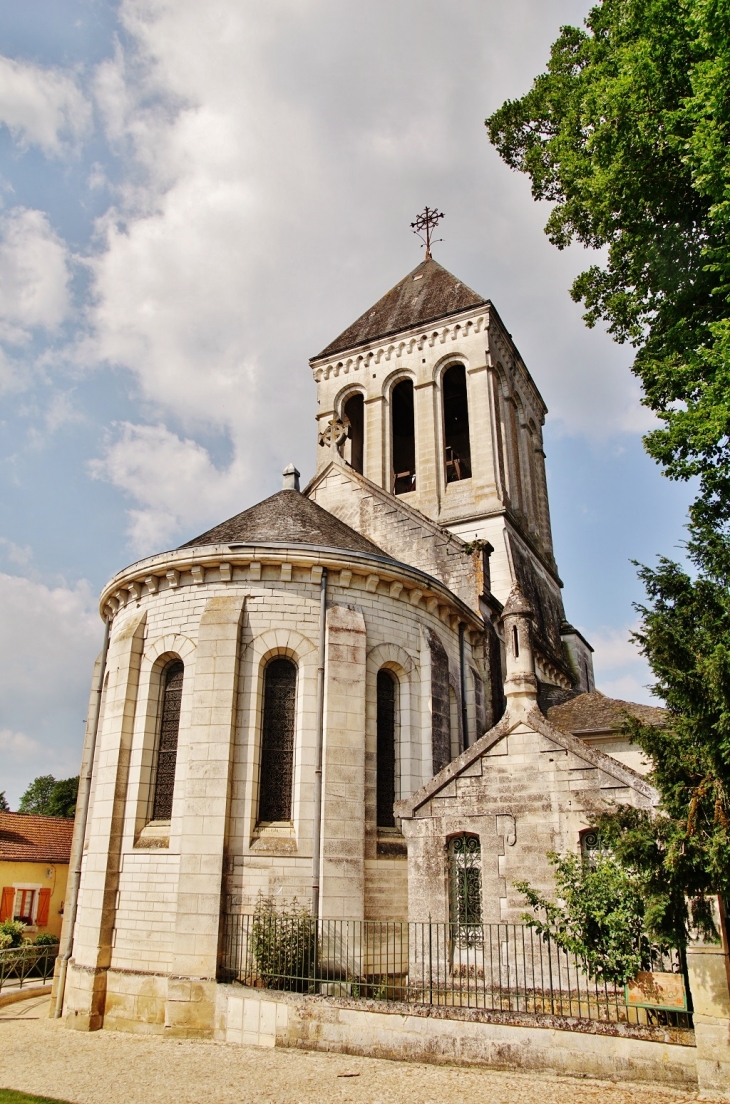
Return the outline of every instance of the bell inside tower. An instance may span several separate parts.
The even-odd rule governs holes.
[[[416,489],[415,434],[414,409],[414,389],[412,380],[403,380],[394,387],[391,397],[393,484],[393,493],[397,495],[407,493]]]
[[[471,465],[469,423],[465,365],[455,364],[445,371],[442,381],[446,483],[450,483],[472,477]]]
[[[363,474],[364,468],[364,397],[360,392],[351,396],[344,405],[343,411],[348,427],[348,438],[346,444],[345,459],[356,472]]]

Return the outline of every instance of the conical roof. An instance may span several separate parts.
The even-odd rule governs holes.
[[[313,360],[332,355],[358,345],[385,337],[411,327],[421,325],[469,308],[486,304],[486,300],[460,281],[432,258],[427,258],[324,349]]]
[[[186,548],[204,545],[241,543],[248,544],[304,544],[371,554],[390,559],[381,549],[324,509],[297,491],[287,489],[279,492],[180,546]]]

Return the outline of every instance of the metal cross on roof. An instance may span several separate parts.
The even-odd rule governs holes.
[[[436,228],[440,220],[444,217],[444,213],[426,206],[411,225],[413,232],[419,236],[425,245],[426,249],[426,259],[431,259],[431,245],[437,241],[441,241],[444,239],[432,239],[431,235]]]

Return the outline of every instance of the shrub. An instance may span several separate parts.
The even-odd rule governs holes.
[[[258,974],[266,988],[294,991],[307,990],[313,979],[313,970],[316,960],[316,923],[307,907],[298,905],[296,898],[289,907],[277,910],[274,898],[259,895],[254,912],[251,934],[251,948]]]
[[[0,950],[4,950],[12,945],[12,936],[8,933],[0,931]]]
[[[588,861],[574,854],[560,855],[549,853],[548,857],[555,870],[557,902],[549,901],[526,882],[515,883],[515,887],[524,894],[534,913],[523,915],[523,920],[547,941],[578,957],[589,977],[610,983],[623,984],[635,976],[640,969],[651,969],[654,958],[666,952],[667,946],[653,943],[647,934],[645,923],[645,905],[638,877],[620,866],[610,853],[599,852]]]
[[[4,934],[10,937],[10,943],[6,945],[16,947],[21,946],[25,941],[24,935],[26,926],[23,922],[8,919],[0,923],[0,935]]]
[[[48,946],[57,945],[59,942],[59,938],[55,935],[49,932],[41,933],[36,937],[35,945],[40,946]]]

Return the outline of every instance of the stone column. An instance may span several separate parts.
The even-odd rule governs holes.
[[[488,367],[485,365],[467,370],[468,405],[472,474],[475,500],[481,499],[482,495],[497,498],[497,461],[492,430],[492,413],[490,404]]]
[[[239,642],[244,597],[213,597],[207,602],[200,620],[195,667],[191,724],[188,739],[187,774],[181,812],[180,866],[173,960],[166,1009],[166,1032],[182,1036],[212,1033],[220,922],[223,861],[228,816],[230,777],[235,716]]]
[[[708,943],[701,939],[693,940],[687,950],[687,964],[694,1011],[693,1015],[696,1039],[698,1084],[703,1099],[730,1100],[730,961],[727,918],[716,901],[716,922],[721,934],[720,942]]]
[[[102,1027],[106,997],[106,976],[111,960],[128,771],[143,646],[146,613],[136,611],[125,618],[121,617],[116,621],[111,634],[107,662],[107,679],[97,745],[97,759],[93,781],[92,803],[87,824],[88,844],[84,854],[73,949],[67,980],[64,1011],[67,1025],[79,1030],[96,1030]]]
[[[364,913],[365,764],[366,629],[363,614],[359,609],[347,606],[332,606],[327,613],[326,638],[322,834],[322,853],[320,913],[323,918],[363,919]]]
[[[364,400],[365,476],[377,485],[391,491],[389,473],[386,479],[385,462],[385,403],[383,395]]]
[[[443,444],[441,430],[438,422],[435,398],[436,386],[433,381],[414,385],[414,413],[416,456],[416,500],[419,509],[428,516],[438,517],[441,487],[443,480]]]

